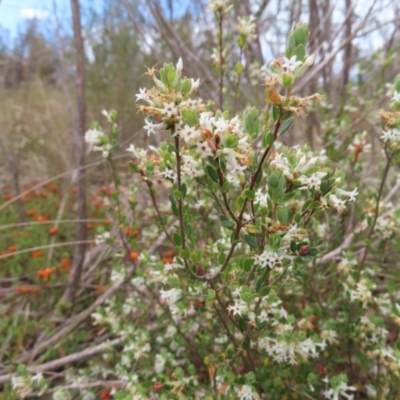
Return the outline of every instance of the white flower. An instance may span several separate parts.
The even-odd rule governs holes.
[[[140,88],[139,90],[139,94],[136,94],[136,101],[143,100],[147,102],[148,104],[153,105],[154,105],[153,101],[151,101],[149,96],[148,95],[147,89],[143,88]]]
[[[382,136],[381,134],[381,139],[385,142],[389,140],[392,141],[396,141],[400,140],[400,130],[398,129],[391,129],[387,131],[383,131]]]
[[[346,393],[346,391],[354,391],[358,390],[356,388],[352,386],[347,386],[346,382],[341,382],[337,387],[328,389],[324,393],[324,397],[327,399],[336,400],[340,400],[340,396],[344,397],[348,400],[353,400],[355,395]]]
[[[204,141],[206,142],[200,142],[196,144],[197,148],[197,150],[199,153],[201,158],[206,158],[210,156],[212,157],[214,154],[212,149],[208,143],[208,142]]]
[[[186,142],[184,143],[191,143],[196,142],[200,137],[201,139],[201,131],[189,126],[190,125],[185,125],[185,127],[177,131],[176,133],[178,133],[181,138]]]
[[[248,385],[244,385],[239,389],[235,389],[236,392],[239,400],[252,400],[259,399],[259,397],[252,386]]]
[[[243,301],[239,299],[234,302],[234,305],[229,305],[227,309],[230,313],[231,311],[234,316],[237,315],[242,316],[242,313],[246,313],[248,310],[247,304]]]
[[[265,251],[261,254],[255,256],[255,260],[254,265],[259,265],[263,268],[267,267],[270,269],[274,268],[276,264],[280,263],[282,257],[278,256],[278,254],[272,251]]]
[[[344,196],[348,197],[348,201],[353,201],[353,203],[356,199],[356,197],[359,193],[358,192],[358,188],[356,188],[352,191],[350,192],[339,188],[335,190],[335,194],[337,195]]]
[[[107,121],[111,123],[112,122],[111,119],[111,112],[109,112],[106,110],[102,110],[103,117],[104,115],[105,117],[107,120]]]
[[[132,153],[135,157],[139,159],[140,157],[140,156],[135,147],[132,143],[126,150],[127,151]]]
[[[287,57],[283,57],[283,61],[282,66],[284,68],[288,71],[290,72],[294,72],[298,66],[300,66],[304,63],[301,61],[296,61],[298,56],[294,55],[289,59]]]
[[[170,306],[176,303],[182,296],[182,290],[180,289],[173,289],[175,288],[166,291],[162,289],[160,291],[162,301],[163,300]]]
[[[229,0],[210,0],[210,10],[213,12],[217,11],[222,8],[224,8],[224,6],[229,4]]]
[[[164,108],[160,110],[162,114],[165,114],[168,118],[172,118],[173,116],[178,114],[178,111],[176,107],[174,102],[169,103],[165,102],[163,103],[164,107]]]
[[[96,146],[97,146],[101,145],[102,141],[105,136],[103,132],[98,130],[90,129],[85,134],[85,139],[86,143]]]
[[[181,57],[180,57],[176,65],[176,71],[178,76],[180,77],[182,72],[183,66],[183,62]]]
[[[102,234],[96,235],[95,240],[95,244],[98,245],[105,242],[105,241],[111,237],[110,232],[105,232]]]
[[[392,97],[391,102],[400,102],[400,92],[395,91],[394,94],[393,99]]]
[[[255,35],[256,30],[255,17],[252,15],[248,16],[238,18],[238,30],[240,34],[253,41],[256,37],[256,33]]]
[[[164,122],[158,123],[153,123],[147,119],[146,118],[144,128],[147,132],[147,134],[149,137],[151,133],[156,134],[157,132],[158,131],[166,128],[166,124]]]

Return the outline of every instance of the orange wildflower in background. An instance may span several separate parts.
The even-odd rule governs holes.
[[[66,272],[69,272],[70,268],[72,264],[72,262],[71,260],[67,258],[63,258],[60,263],[59,267]]]
[[[107,219],[105,219],[104,222],[105,225],[107,226],[111,224],[111,220]]]
[[[54,226],[50,227],[48,231],[49,235],[51,235],[52,236],[57,234],[58,232],[58,228]]]
[[[17,287],[16,288],[16,293],[21,294],[34,294],[38,296],[41,294],[41,290],[40,289],[35,287],[36,286],[19,286]]]
[[[106,389],[100,392],[100,398],[103,400],[110,400],[111,398],[111,391],[108,389]]]
[[[49,220],[48,216],[46,215],[40,215],[36,217],[35,220],[37,222],[44,222]]]
[[[46,269],[41,269],[36,272],[37,275],[45,281],[49,281],[48,280],[52,274],[56,271],[56,268],[44,268]]]
[[[96,285],[95,288],[96,294],[99,295],[105,292],[105,286],[101,285]]]
[[[129,256],[129,259],[133,261],[136,261],[138,258],[138,253],[136,251],[132,251]]]
[[[125,232],[126,236],[131,237],[135,237],[139,236],[141,232],[140,229],[134,229],[131,227],[127,227],[125,230]]]
[[[174,251],[170,250],[170,251],[165,252],[161,260],[163,263],[164,264],[168,264],[172,263],[173,259],[175,255]]]
[[[56,193],[58,190],[57,186],[53,184],[53,185],[50,186],[48,190],[53,193]]]
[[[39,258],[43,256],[43,252],[39,250],[35,250],[37,251],[33,251],[31,254],[31,257],[34,258]]]
[[[7,248],[7,252],[5,253],[14,253],[17,249],[17,245],[12,245]]]
[[[12,198],[11,194],[7,193],[6,192],[3,196],[4,200],[10,200]]]
[[[29,217],[34,217],[36,215],[36,211],[34,210],[30,210],[26,212],[26,216]]]

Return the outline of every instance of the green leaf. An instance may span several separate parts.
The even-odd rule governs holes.
[[[184,182],[181,187],[181,190],[183,198],[185,198],[187,193],[187,186]]]
[[[281,136],[289,129],[293,122],[294,118],[292,117],[288,119],[280,126],[278,133],[278,136]]]
[[[257,240],[252,236],[247,234],[245,234],[244,237],[248,245],[253,248],[257,248],[258,246]]]
[[[315,201],[311,203],[308,208],[311,210],[313,210],[319,207],[320,206],[320,202],[319,201]]]
[[[168,77],[168,83],[171,84],[174,82],[176,75],[176,71],[174,68],[172,69],[168,72],[167,79]]]
[[[269,147],[273,144],[275,140],[274,136],[272,132],[268,130],[269,131],[264,132],[262,140],[262,147],[265,148]]]
[[[169,82],[168,83],[168,78],[167,73],[166,73],[164,68],[163,67],[160,71],[160,76],[162,83],[166,86],[168,86]]]
[[[237,63],[235,66],[235,71],[238,75],[242,73],[244,69],[244,67],[242,63]]]
[[[268,295],[270,293],[271,289],[269,286],[263,286],[259,291],[259,295],[260,297],[264,297]]]
[[[247,198],[251,200],[253,200],[255,196],[255,195],[254,191],[253,191],[249,189],[245,189],[242,194],[242,197]]]
[[[219,182],[218,175],[217,171],[210,165],[207,165],[206,170],[206,172],[214,182],[218,183]]]
[[[306,200],[303,205],[301,211],[303,212],[308,209],[309,205],[311,204],[312,200],[311,198],[310,198]]]
[[[271,174],[268,179],[268,183],[271,188],[277,188],[279,184],[279,178],[275,174]]]
[[[189,109],[185,109],[180,111],[184,119],[190,127],[192,127],[198,124],[199,120],[199,118],[198,114],[195,110]]]
[[[232,221],[226,220],[222,221],[221,220],[221,225],[229,229],[232,229],[235,225],[236,224]]]
[[[207,300],[211,300],[210,301],[215,299],[216,295],[215,290],[211,289],[207,289]]]
[[[283,208],[279,208],[278,213],[277,211],[277,215],[279,222],[283,225],[285,225],[287,223],[289,214],[288,213],[288,209],[284,207]]]
[[[139,171],[139,170],[135,163],[131,162],[128,163],[128,164],[130,168],[133,172],[138,173]]]
[[[178,199],[182,199],[183,197],[181,192],[177,190],[174,190],[173,192],[174,196]]]
[[[252,108],[247,114],[245,118],[245,126],[247,131],[253,138],[256,137],[259,131],[259,115],[258,111],[254,108]]]
[[[181,249],[179,253],[179,257],[183,258],[187,258],[189,257],[189,253],[188,250],[184,249]]]
[[[274,104],[272,106],[272,110],[274,122],[276,122],[278,119],[280,112],[279,107]]]
[[[294,49],[293,54],[296,55],[297,60],[300,61],[304,61],[304,59],[306,55],[306,53],[304,45],[300,44]]]
[[[289,58],[292,56],[294,48],[295,48],[296,44],[296,42],[295,38],[293,34],[290,34],[288,39],[286,51],[286,57]]]
[[[174,232],[172,236],[174,242],[177,246],[181,246],[182,244],[182,240],[180,235],[176,232]]]

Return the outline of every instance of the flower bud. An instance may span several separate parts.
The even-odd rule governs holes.
[[[292,86],[294,82],[294,78],[293,74],[286,72],[285,71],[282,75],[282,85],[285,87],[290,87]]]

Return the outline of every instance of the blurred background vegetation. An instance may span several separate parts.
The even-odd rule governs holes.
[[[249,105],[265,109],[265,95],[259,70],[268,61],[282,54],[287,34],[294,22],[301,21],[307,23],[312,34],[308,54],[316,53],[315,66],[301,79],[295,90],[304,94],[318,91],[326,95],[325,106],[312,111],[286,140],[288,144],[308,142],[312,148],[326,147],[330,158],[340,164],[343,152],[356,133],[368,130],[369,141],[373,144],[379,134],[379,119],[375,110],[384,106],[388,99],[386,82],[393,82],[400,66],[400,4],[394,0],[234,0],[232,13],[225,23],[224,46],[226,50],[224,91],[225,95],[224,109],[233,114]],[[28,20],[13,40],[2,30],[0,40],[0,194],[0,226],[26,221],[31,211],[46,219],[76,218],[76,205],[72,197],[76,181],[77,152],[73,134],[76,105],[76,69],[72,22],[58,11],[54,0],[50,18]],[[122,132],[121,160],[126,157],[125,149],[131,142],[139,146],[157,141],[154,137],[148,138],[142,129],[143,117],[137,111],[135,100],[140,87],[150,86],[145,67],[159,67],[165,62],[176,62],[182,56],[185,75],[201,80],[200,97],[218,102],[219,72],[212,60],[213,49],[218,46],[214,21],[207,0],[104,0],[101,10],[89,0],[81,0],[85,52],[86,96],[86,130],[92,121],[104,122],[102,110],[116,109]],[[33,329],[29,324],[11,317],[11,310],[17,309],[22,316],[26,301],[14,300],[11,307],[0,308],[0,313],[7,316],[0,325],[0,335],[8,338],[0,352],[0,363],[34,360],[36,353],[27,356],[28,349],[44,340],[39,338],[41,328]],[[51,267],[54,257],[59,262],[73,257],[73,252],[62,250],[42,263],[26,258],[2,258],[19,237],[12,234],[20,229],[0,230],[0,266],[0,298],[9,294],[12,288],[21,287],[20,278],[27,267],[33,275],[38,268]],[[89,199],[88,218],[106,219],[111,216],[103,207],[112,195],[107,190],[110,179],[104,160],[97,154],[88,154],[87,167]],[[237,44],[237,17],[255,15],[258,35],[242,53]],[[48,229],[34,230],[18,244],[18,249],[29,248],[49,242]],[[53,191],[42,185],[33,198],[17,196],[52,178],[57,187]],[[90,268],[84,281],[93,289],[107,279],[98,273],[89,278]],[[60,242],[74,239],[75,230],[69,227],[56,239]],[[43,304],[36,310],[45,316],[48,309]],[[77,344],[61,351],[67,354],[77,349]],[[44,360],[56,358],[57,354],[45,354]],[[8,335],[8,324],[14,324],[13,334]],[[94,299],[84,296],[86,307]],[[373,163],[375,154],[373,150],[369,156]],[[57,316],[50,321],[57,326]]]

